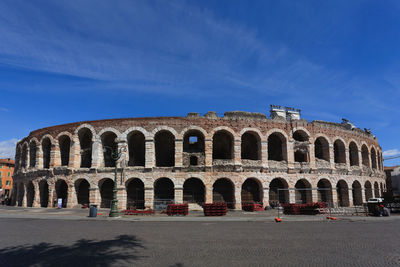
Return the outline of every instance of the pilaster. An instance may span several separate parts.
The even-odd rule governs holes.
[[[241,139],[236,139],[234,140],[233,149],[233,157],[234,165],[240,165],[242,164],[241,157]]]
[[[152,187],[145,187],[144,189],[145,207],[147,209],[153,209],[154,201],[154,188]]]
[[[183,165],[183,160],[182,156],[183,150],[183,140],[181,139],[175,139],[175,167],[182,167]]]
[[[145,168],[153,168],[155,165],[155,154],[154,139],[146,139],[145,142]]]
[[[212,144],[212,139],[205,139],[205,166],[208,167],[212,167],[213,163],[212,156],[213,149]]]
[[[183,187],[175,187],[174,189],[175,199],[175,203],[180,204],[184,203],[183,202]]]

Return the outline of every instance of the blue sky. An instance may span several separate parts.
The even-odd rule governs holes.
[[[220,114],[232,109],[268,113],[270,103],[302,108],[302,116],[308,120],[324,120],[339,122],[345,117],[361,128],[370,128],[378,138],[386,155],[400,154],[399,124],[400,76],[400,1],[266,1],[226,1],[222,0],[206,1],[54,1],[36,0],[32,1],[4,0],[0,2],[0,91],[2,98],[0,105],[0,157],[13,156],[15,142],[33,130],[43,127],[77,121],[110,118],[148,116],[183,116],[190,112],[204,113],[213,110]],[[386,165],[400,164],[400,160],[391,160]]]

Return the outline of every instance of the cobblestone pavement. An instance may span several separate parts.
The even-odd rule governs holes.
[[[84,220],[67,220],[11,219],[1,218],[0,225],[2,232],[0,250],[0,266],[176,266],[347,266],[400,266],[400,220],[382,221],[359,221],[289,222],[277,223],[256,221],[252,222],[232,222],[228,221],[214,222],[152,222]]]

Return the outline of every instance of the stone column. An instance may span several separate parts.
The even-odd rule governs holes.
[[[92,146],[92,162],[91,167],[94,168],[98,168],[104,166],[103,154],[101,141],[98,139],[93,139]]]
[[[48,197],[49,195],[48,200],[48,207],[54,207],[54,201],[56,200],[56,196],[55,185],[54,183],[49,183],[48,186],[48,190],[49,192]]]
[[[345,152],[346,162],[347,170],[350,170],[351,163],[350,162],[350,152],[348,147],[345,148]]]
[[[175,187],[174,190],[175,198],[174,196],[175,202],[175,203],[180,204],[184,203],[183,202],[183,187]]]
[[[78,205],[76,193],[75,188],[73,183],[72,185],[68,185],[68,198],[66,208],[72,208],[77,205]]]
[[[38,169],[43,169],[43,156],[42,147],[39,142],[39,145],[37,146],[36,153],[36,162],[35,167]]]
[[[153,209],[154,207],[154,188],[152,187],[145,187],[144,189],[145,207],[147,209]]]
[[[267,169],[268,167],[268,142],[266,141],[261,141],[261,153],[262,167]]]
[[[26,155],[26,170],[29,169],[30,169],[30,145],[27,146]]]
[[[212,143],[212,139],[205,139],[205,166],[208,167],[212,167],[213,163],[212,156],[213,148]]]
[[[22,194],[23,192],[22,205],[20,206],[24,207],[27,207],[27,187],[25,183],[24,183],[20,185],[24,186],[23,187]]]
[[[315,146],[313,143],[309,145],[310,151],[310,166],[311,170],[315,170],[316,168],[316,163],[315,165],[316,160],[315,153]]]
[[[146,139],[145,142],[145,168],[153,168],[155,165],[155,153],[154,140],[152,139]]]
[[[127,208],[127,195],[126,188],[123,186],[118,186],[117,190],[118,208],[119,210],[123,210]]]
[[[295,192],[296,194],[295,190],[291,189],[288,190],[289,198],[289,202],[292,203],[296,203],[296,196]],[[279,193],[284,193],[284,191],[282,191]]]
[[[69,158],[69,162],[68,167],[73,168],[80,168],[81,157],[80,152],[80,148],[79,137],[76,135],[74,135],[71,140],[70,153]]]
[[[286,146],[287,147],[286,152],[288,165],[289,171],[294,170],[294,156],[293,141],[287,141]],[[285,152],[284,150],[283,152]]]
[[[361,169],[362,171],[362,165],[363,167],[362,160],[362,156],[361,149],[358,149],[358,160],[359,158],[358,164],[360,165],[358,165]]]
[[[338,201],[339,203],[338,198],[337,190],[336,186],[333,186],[332,189],[332,199],[335,207],[336,206],[337,206]]]
[[[212,203],[213,201],[213,187],[212,183],[210,184],[205,184],[205,203]]]
[[[177,167],[179,168],[183,166],[183,159],[182,154],[183,156],[183,140],[181,139],[175,139],[175,167]]]
[[[59,161],[60,157],[59,156],[59,149],[58,142],[54,143],[56,144],[52,143],[51,142],[50,151],[50,157],[49,168],[54,168],[55,166],[59,166],[61,165]]]
[[[315,190],[311,190],[311,201],[314,202],[318,202],[318,191],[316,187]]]
[[[365,195],[366,191],[365,187],[364,188],[362,184],[361,187],[361,189],[362,203],[366,203],[367,202],[366,197]],[[365,185],[365,183],[363,184]]]
[[[349,187],[348,192],[349,206],[349,207],[353,207],[354,206],[353,203],[353,195],[352,191],[353,192],[351,187]]]
[[[236,139],[234,140],[233,149],[233,161],[235,166],[240,166],[242,165],[241,156],[241,139]]]
[[[329,144],[329,160],[331,168],[331,169],[335,169],[334,151],[334,146],[333,144]]]
[[[100,205],[101,201],[100,192],[98,187],[94,187],[96,188],[89,188],[89,200],[90,204]],[[100,206],[97,207],[100,208]]]
[[[33,199],[32,207],[38,207],[42,206],[40,204],[40,190],[38,182],[33,182],[34,190],[34,201]]]
[[[264,207],[269,206],[269,188],[263,188],[263,205]]]
[[[236,210],[240,210],[242,209],[241,202],[241,188],[240,184],[239,186],[233,185],[235,186],[234,193],[234,200],[235,204],[234,206]]]

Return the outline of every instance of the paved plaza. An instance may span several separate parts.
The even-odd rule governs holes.
[[[400,266],[400,221],[397,216],[390,219],[374,220],[304,221],[285,221],[281,223],[275,223],[270,220],[236,221],[221,220],[187,221],[179,220],[184,218],[174,217],[176,221],[149,221],[90,219],[60,219],[6,218],[4,210],[0,210],[0,226],[2,230],[0,249],[0,266]]]

